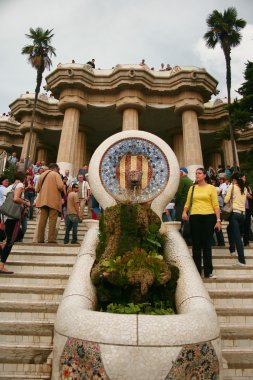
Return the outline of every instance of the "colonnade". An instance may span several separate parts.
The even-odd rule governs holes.
[[[80,117],[82,112],[86,112],[87,106],[87,101],[84,94],[81,90],[76,90],[72,89],[70,94],[69,90],[64,90],[60,96],[59,109],[64,112],[64,116],[57,157],[57,161],[63,174],[67,168],[73,176],[81,166],[86,163],[88,158],[87,149],[87,136],[85,128],[80,126]],[[173,148],[180,164],[178,165],[187,167],[191,178],[195,178],[195,174],[196,168],[203,166],[203,160],[198,120],[198,115],[203,112],[203,104],[196,98],[186,98],[175,103],[175,112],[181,116],[182,120],[182,133],[175,134],[173,137]],[[135,93],[133,97],[128,94],[122,95],[116,103],[116,110],[122,113],[122,130],[139,130],[139,112],[145,112],[146,105],[142,98]],[[46,161],[47,157],[46,148],[39,144],[38,133],[34,130],[31,141],[30,156],[31,160],[35,161],[36,147],[37,144],[37,159]],[[222,147],[226,164],[232,162],[232,153],[231,142],[224,140]],[[221,154],[215,151],[212,155],[210,164],[216,167],[221,163]],[[21,156],[25,158],[29,137],[29,131],[26,131]]]

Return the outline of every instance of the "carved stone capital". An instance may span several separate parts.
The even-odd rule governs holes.
[[[185,111],[192,110],[196,111],[198,115],[202,114],[204,111],[204,107],[203,103],[198,100],[199,99],[183,99],[177,102],[175,108],[175,113],[180,114],[181,114]]]
[[[130,108],[138,110],[138,111],[143,110],[146,108],[146,103],[143,99],[143,97],[140,91],[136,90],[133,91],[129,90],[124,90],[126,91],[121,91],[121,92],[116,103],[116,107],[118,111],[122,111],[126,109]]]
[[[63,90],[60,95],[59,102],[59,108],[62,112],[66,110],[68,108],[76,108],[83,112],[87,109],[87,99],[86,95],[82,91],[78,89],[74,89],[70,88],[70,89]]]

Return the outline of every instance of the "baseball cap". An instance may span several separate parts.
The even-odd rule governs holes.
[[[180,167],[180,171],[182,171],[186,173],[188,173],[188,171],[186,167]]]

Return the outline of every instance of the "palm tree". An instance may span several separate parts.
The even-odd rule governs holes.
[[[231,90],[231,48],[235,47],[239,45],[242,37],[239,30],[243,29],[246,25],[246,21],[242,19],[237,19],[237,11],[235,7],[229,7],[223,14],[216,10],[209,14],[206,21],[209,29],[205,34],[204,38],[206,41],[206,47],[214,49],[218,42],[220,44],[224,54],[226,63],[226,76],[227,92],[229,115],[229,125],[230,137],[232,145],[233,157],[233,165],[235,169],[237,165],[235,144],[234,133],[230,118]]]
[[[56,55],[55,48],[50,45],[52,37],[55,35],[52,33],[53,29],[49,30],[49,29],[44,30],[39,27],[35,29],[31,28],[29,30],[30,34],[25,34],[28,39],[32,40],[32,44],[23,47],[21,53],[28,56],[28,61],[37,71],[35,94],[30,130],[29,138],[25,162],[25,168],[29,167],[28,166],[30,151],[33,129],[34,122],[37,102],[41,86],[43,75],[43,73],[46,68],[49,69],[52,65],[51,57]]]

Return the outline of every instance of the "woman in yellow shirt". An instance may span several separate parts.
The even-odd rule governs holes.
[[[213,185],[208,184],[208,176],[205,169],[199,167],[196,171],[196,184],[190,188],[187,197],[182,216],[182,220],[188,221],[188,213],[192,191],[193,193],[192,205],[189,219],[191,228],[192,246],[193,259],[198,270],[201,276],[202,268],[201,262],[202,260],[202,251],[203,255],[204,277],[209,278],[216,278],[213,274],[212,255],[211,245],[214,229],[220,230],[221,226],[220,211],[216,189]]]
[[[242,236],[244,228],[245,214],[245,206],[246,202],[247,190],[244,182],[241,177],[240,173],[234,173],[231,178],[232,179],[232,183],[228,189],[227,193],[224,199],[224,203],[228,203],[231,197],[233,191],[232,203],[233,209],[232,214],[229,219],[229,224],[227,228],[229,243],[229,250],[232,255],[235,251],[235,246],[238,254],[238,265],[246,265],[244,253],[244,248],[241,236]]]

